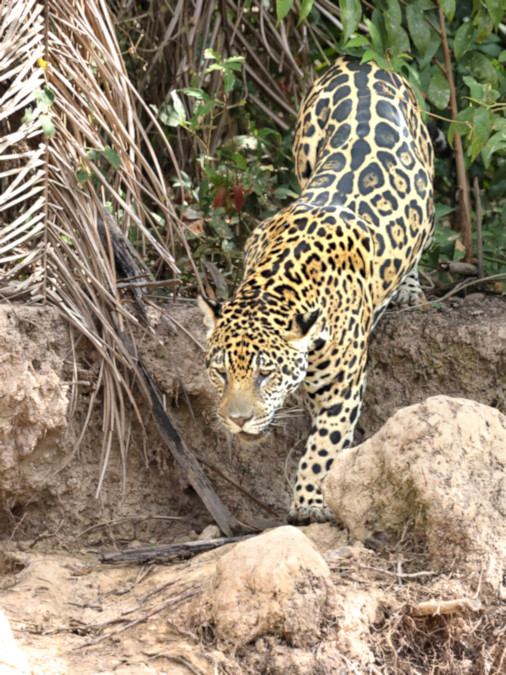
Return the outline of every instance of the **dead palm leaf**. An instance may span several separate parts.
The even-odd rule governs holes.
[[[141,421],[133,391],[133,358],[120,336],[139,321],[126,304],[122,304],[116,285],[116,271],[111,248],[101,242],[96,224],[106,205],[125,233],[136,231],[143,252],[177,279],[178,273],[174,258],[175,242],[186,246],[182,224],[172,206],[155,153],[145,154],[150,147],[134,107],[139,100],[128,79],[106,3],[101,0],[88,0],[84,3],[67,0],[0,0],[0,293],[30,295],[32,301],[50,303],[59,309],[76,331],[92,343],[100,360],[98,385],[91,399],[90,408],[102,392],[104,439],[98,493],[115,440],[124,458],[130,437],[129,405]],[[174,160],[171,147],[166,143],[167,155]]]

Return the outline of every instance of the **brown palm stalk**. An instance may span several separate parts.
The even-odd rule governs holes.
[[[131,374],[132,358],[119,336],[138,322],[126,304],[122,304],[116,287],[116,273],[111,248],[103,246],[97,231],[97,216],[106,206],[125,233],[135,231],[143,252],[175,278],[179,274],[174,259],[175,241],[185,247],[181,224],[169,198],[157,157],[146,141],[135,107],[142,107],[128,79],[107,6],[102,0],[45,0],[0,0],[0,296],[31,298],[31,302],[45,302],[58,308],[78,334],[84,335],[94,345],[99,363],[99,385],[103,406],[104,441],[99,484],[100,489],[110,453],[116,440],[123,457],[127,451],[130,424],[126,406],[132,406],[139,420]],[[167,156],[174,159],[170,145],[166,143]]]

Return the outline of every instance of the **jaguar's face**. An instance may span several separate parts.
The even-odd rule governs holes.
[[[248,340],[240,340],[236,347],[231,340],[226,347],[220,348],[219,331],[216,336],[210,336],[208,353],[209,355],[207,368],[211,379],[221,394],[217,410],[220,421],[232,433],[246,440],[255,440],[267,431],[277,412],[283,405],[285,397],[296,389],[305,376],[307,368],[307,356],[299,353],[288,346],[281,345],[275,350],[269,348],[260,350]]]
[[[201,305],[209,331],[206,355],[206,365],[210,378],[220,393],[217,411],[220,421],[231,433],[239,435],[243,440],[256,440],[267,431],[277,412],[283,405],[286,396],[294,391],[305,377],[308,364],[308,351],[313,325],[318,317],[317,312],[305,334],[300,331],[281,331],[268,323],[257,319],[245,326],[229,311],[224,310],[221,316],[212,315],[212,325],[202,301]]]

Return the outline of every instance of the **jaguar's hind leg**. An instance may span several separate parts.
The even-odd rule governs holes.
[[[392,296],[391,301],[391,305],[400,307],[424,305],[426,301],[425,296],[419,282],[418,265],[415,265],[412,269],[403,279]]]

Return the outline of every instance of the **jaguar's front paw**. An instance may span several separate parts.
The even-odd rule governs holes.
[[[336,520],[335,515],[331,509],[324,504],[313,505],[303,506],[292,506],[290,510],[288,519],[289,523],[296,525],[306,525],[312,523],[322,523]]]

